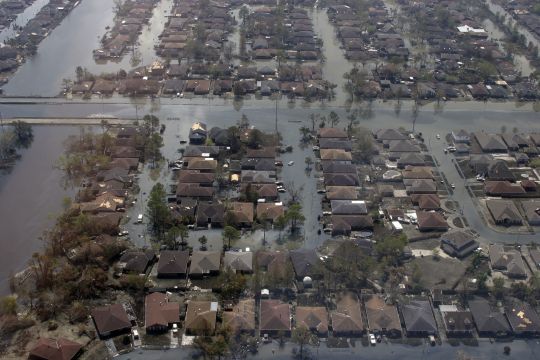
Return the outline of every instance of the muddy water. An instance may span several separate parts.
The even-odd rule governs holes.
[[[8,280],[10,272],[16,272],[23,269],[32,253],[42,248],[39,238],[45,229],[53,224],[54,219],[61,211],[63,197],[72,195],[74,191],[64,189],[61,185],[61,172],[52,167],[63,150],[63,142],[69,135],[77,133],[78,128],[69,126],[34,126],[34,140],[30,148],[22,152],[22,157],[8,175],[0,175],[0,249],[0,296],[8,291]]]

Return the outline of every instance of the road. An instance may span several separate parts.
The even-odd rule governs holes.
[[[455,184],[455,188],[449,198],[457,202],[463,212],[463,217],[466,218],[470,228],[478,233],[478,235],[489,243],[522,244],[527,244],[538,241],[538,235],[534,234],[522,234],[518,235],[499,232],[486,225],[474,201],[469,194],[467,190],[467,182],[460,175],[454,164],[454,157],[451,153],[445,154],[444,150],[446,143],[443,139],[437,140],[432,136],[432,141],[428,141],[428,149],[430,146],[432,155],[438,160],[439,168],[446,176],[448,183]]]

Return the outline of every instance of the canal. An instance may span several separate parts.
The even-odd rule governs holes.
[[[8,281],[10,273],[15,273],[22,270],[33,252],[39,251],[41,247],[40,237],[45,229],[52,225],[56,216],[62,211],[62,201],[64,197],[73,195],[74,190],[62,188],[62,173],[53,167],[63,150],[63,142],[69,135],[76,134],[79,128],[70,126],[33,126],[34,139],[31,148],[21,151],[22,156],[9,173],[0,175],[0,227],[2,231],[0,238],[0,246],[2,253],[0,260],[0,296],[8,293]]]

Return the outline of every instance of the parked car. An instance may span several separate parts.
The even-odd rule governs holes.
[[[288,164],[288,166],[293,166],[294,165],[294,161],[289,161]]]
[[[369,341],[371,345],[375,346],[377,341],[376,340],[375,336],[376,335],[372,334],[367,335],[369,336]]]

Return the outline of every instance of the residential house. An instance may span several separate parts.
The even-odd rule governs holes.
[[[468,311],[459,310],[455,305],[440,305],[439,307],[442,317],[446,334],[450,337],[468,337],[473,336],[474,332],[474,324],[472,314]]]
[[[368,211],[367,210],[367,206],[365,201],[361,200],[331,200],[331,209],[333,215],[366,215]]]
[[[197,122],[191,126],[189,133],[189,139],[191,144],[204,144],[207,138],[207,126],[205,123]]]
[[[271,223],[274,223],[277,218],[284,215],[285,211],[284,207],[283,207],[282,203],[258,203],[256,210],[257,218],[259,221],[263,221]]]
[[[332,235],[349,235],[353,231],[372,230],[374,225],[372,217],[368,215],[331,215]]]
[[[243,299],[238,301],[233,307],[232,311],[224,311],[222,316],[224,325],[230,327],[234,334],[242,333],[255,334],[255,299]]]
[[[436,194],[437,190],[436,183],[431,179],[405,179],[404,182],[407,194]]]
[[[525,212],[525,216],[527,217],[527,222],[532,226],[540,226],[540,200],[533,200],[522,201],[521,206]]]
[[[302,280],[306,277],[311,277],[312,279],[320,276],[320,271],[321,261],[315,250],[311,249],[302,248],[302,249],[293,250],[289,252],[289,254],[297,280]]]
[[[328,174],[324,174],[324,184],[327,186],[359,186],[360,182],[357,174],[348,174],[344,173],[330,174],[326,173]]]
[[[204,200],[210,200],[214,197],[215,190],[213,187],[205,186],[201,186],[201,184],[195,183],[179,183],[176,189],[176,194],[177,198],[190,198]]]
[[[540,318],[538,314],[530,304],[520,301],[516,299],[511,299],[505,307],[505,313],[514,334],[520,336],[527,337],[531,337],[540,335]]]
[[[367,317],[367,326],[370,332],[376,334],[385,335],[391,337],[401,337],[402,330],[399,315],[395,305],[387,304],[382,295],[371,295],[369,298],[364,300]]]
[[[430,302],[427,300],[421,300],[413,299],[400,305],[401,314],[403,318],[406,331],[408,336],[417,336],[436,335],[438,331],[437,325],[435,320]]]
[[[440,198],[435,194],[411,194],[411,200],[414,205],[418,206],[420,210],[428,210],[426,211],[435,210],[439,210],[441,206],[440,205]]]
[[[54,339],[41,337],[31,350],[28,356],[28,360],[71,360],[76,358],[81,354],[82,346],[80,344],[64,338]]]
[[[417,211],[417,215],[418,227],[419,231],[447,231],[449,227],[445,219],[441,214],[437,212]]]
[[[358,196],[356,188],[353,186],[326,186],[326,196],[327,200],[357,200]]]
[[[346,132],[340,129],[336,128],[328,127],[323,127],[325,128],[320,128],[318,131],[318,138],[323,138],[342,139],[348,139],[348,136]]]
[[[385,142],[395,140],[406,140],[407,138],[404,134],[399,131],[395,129],[380,129],[374,133],[376,139],[380,142]]]
[[[224,255],[224,261],[223,259],[224,268],[226,269],[228,268],[237,273],[249,273],[253,272],[253,253],[249,251],[226,251]]]
[[[479,244],[473,237],[470,233],[463,231],[458,230],[442,234],[440,238],[441,242],[441,247],[448,255],[453,256],[459,258],[464,258],[478,248]]]
[[[331,313],[331,319],[333,335],[341,337],[345,336],[348,337],[361,337],[364,331],[364,326],[362,318],[362,314],[359,300],[356,294],[349,292],[345,293],[339,295],[336,304],[336,310]]]
[[[338,162],[323,162],[322,165],[323,173],[346,173],[355,174],[357,173],[356,166],[352,164],[348,163]]]
[[[159,292],[155,292],[145,296],[145,328],[148,333],[162,333],[167,331],[171,325],[180,322],[180,304],[176,302],[169,302],[168,295]]]
[[[324,160],[339,161],[352,161],[352,156],[350,152],[344,150],[338,149],[321,149],[320,152],[320,156],[321,160],[326,161]]]
[[[91,311],[91,315],[98,334],[101,339],[130,332],[132,325],[131,321],[129,320],[127,312],[121,304],[115,304],[111,305],[96,308]]]
[[[190,278],[198,277],[202,277],[210,275],[216,275],[219,273],[221,264],[221,252],[217,251],[193,251],[191,258],[190,264],[189,273]]]
[[[460,143],[469,144],[471,138],[469,133],[463,129],[458,130],[460,131],[452,131],[451,136],[452,134],[452,139],[455,144]]]
[[[160,278],[184,278],[187,274],[188,265],[189,259],[189,251],[165,250],[161,250],[157,266],[157,276]]]
[[[125,252],[121,257],[117,265],[121,269],[123,273],[141,274],[145,274],[149,266],[155,261],[156,255],[154,251],[150,250],[136,250]]]
[[[524,195],[526,192],[524,188],[519,184],[514,184],[507,181],[486,181],[484,184],[484,190],[487,195],[491,196],[512,197],[516,197]]]
[[[540,270],[540,249],[536,248],[529,248],[529,254],[532,261],[531,267],[532,265],[534,269]]]
[[[503,313],[493,308],[486,299],[476,297],[472,300],[468,300],[468,304],[479,335],[484,337],[501,336],[505,336],[511,333],[511,329]]]
[[[489,256],[492,269],[502,271],[512,278],[527,278],[528,274],[525,264],[519,251],[514,249],[505,249],[503,245],[497,244],[493,244],[489,246]]]
[[[291,312],[290,305],[279,300],[264,299],[260,301],[260,305],[259,326],[261,334],[277,335],[278,333],[283,332],[286,336],[290,335],[291,329]]]
[[[296,309],[296,328],[304,327],[314,333],[321,337],[326,337],[328,334],[328,313],[325,307],[303,306],[298,306]]]
[[[187,334],[195,335],[199,335],[203,334],[210,335],[214,333],[216,325],[216,320],[218,307],[218,303],[213,301],[205,301],[189,300],[187,304],[187,309],[184,323]]]
[[[489,180],[500,181],[510,181],[512,182],[516,180],[515,176],[509,168],[507,163],[502,160],[494,160],[488,165],[487,172],[487,177]]]
[[[208,227],[206,226],[218,227],[222,227],[224,223],[225,206],[222,204],[214,203],[210,204],[206,203],[200,203],[197,208],[197,213],[196,218],[197,226]]]
[[[254,216],[254,207],[253,203],[247,202],[234,202],[230,204],[230,208],[228,211],[231,215],[232,222],[239,227],[249,227],[253,224]]]
[[[486,153],[507,153],[508,149],[502,138],[498,135],[494,134],[489,134],[482,132],[474,132],[473,135],[477,141],[482,151]]]
[[[521,225],[523,221],[519,212],[517,208],[513,202],[509,200],[488,199],[486,201],[486,205],[493,219],[497,225],[511,226],[514,225]]]

